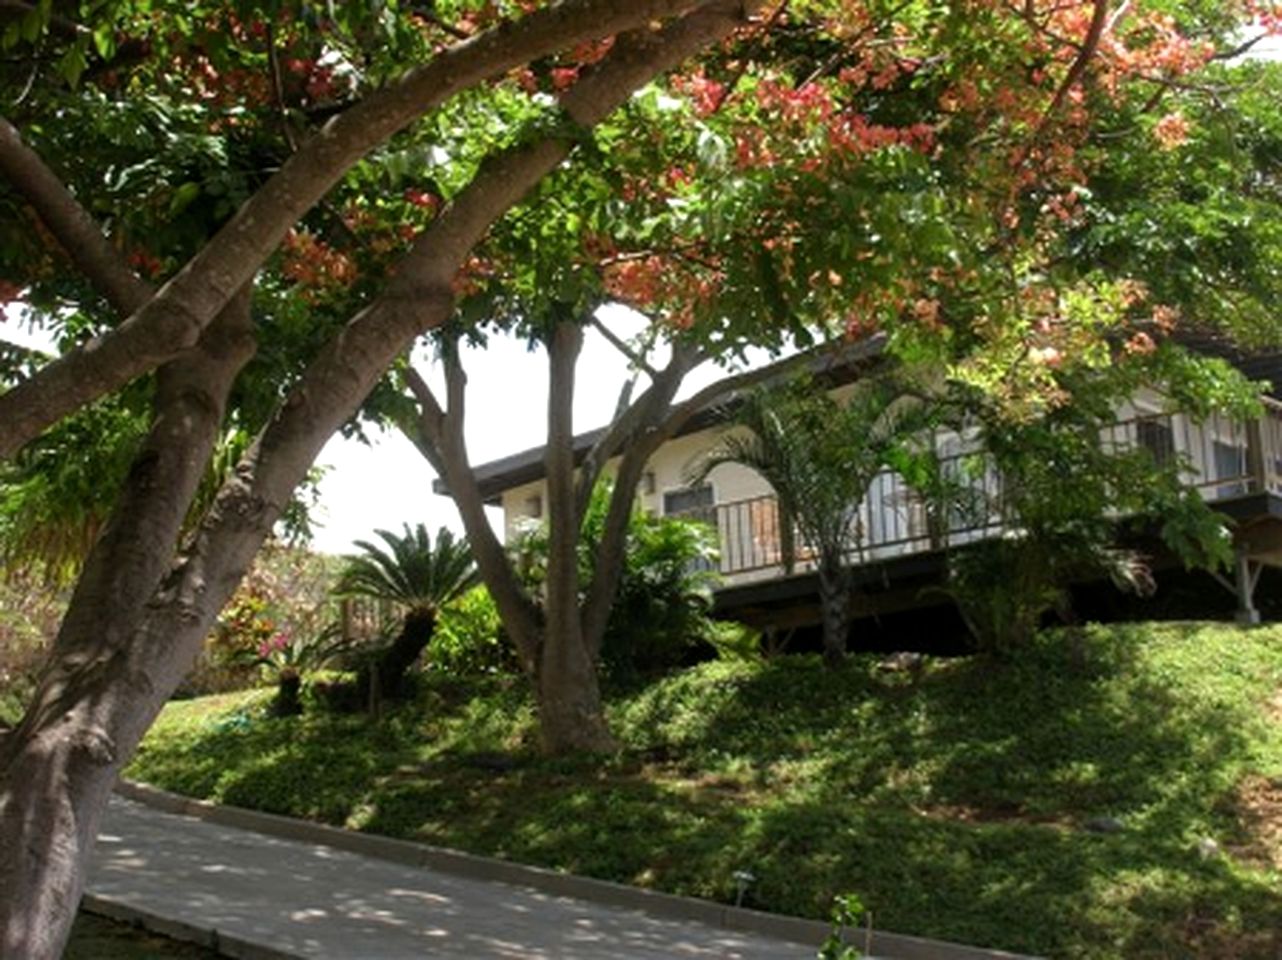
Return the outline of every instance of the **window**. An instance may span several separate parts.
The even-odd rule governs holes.
[[[536,494],[526,498],[524,504],[524,516],[535,519],[541,519],[543,515],[543,500],[541,495]]]
[[[1168,421],[1164,419],[1147,418],[1136,421],[1137,441],[1140,447],[1149,451],[1159,466],[1166,466],[1174,463],[1175,455],[1174,434]]]
[[[1214,479],[1237,481],[1216,487],[1217,496],[1222,498],[1241,495],[1246,492],[1246,479],[1247,471],[1245,447],[1214,439],[1212,447]]]
[[[695,516],[711,520],[713,511],[714,499],[712,485],[705,484],[698,487],[678,489],[667,491],[663,494],[663,513],[668,516],[678,514]]]
[[[712,485],[705,484],[698,487],[677,489],[663,492],[663,512],[665,516],[678,515],[686,519],[700,521],[709,525],[716,530],[718,518]],[[691,563],[689,569],[693,571],[715,570],[717,564],[702,558]]]

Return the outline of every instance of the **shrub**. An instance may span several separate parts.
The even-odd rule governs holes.
[[[479,584],[442,608],[427,654],[428,668],[453,676],[466,677],[519,672],[519,666],[512,647],[503,631],[501,618],[491,595],[485,586]]]
[[[711,621],[704,636],[715,651],[719,660],[733,662],[754,662],[763,659],[761,631],[741,623],[730,621]]]
[[[239,689],[253,685],[258,678],[254,660],[261,646],[280,633],[307,642],[320,639],[336,617],[330,589],[337,575],[335,559],[296,547],[269,542],[256,558],[254,565],[222,611],[198,661],[181,688],[180,695],[193,696]]]
[[[700,521],[673,517],[654,517],[635,509],[629,521],[622,574],[602,644],[601,665],[607,676],[618,679],[641,674],[656,674],[687,662],[709,632],[712,588],[717,579],[718,540],[714,528]],[[594,491],[584,519],[579,545],[579,585],[584,591],[592,581],[595,552],[603,534],[611,487],[605,480]],[[521,532],[512,547],[516,558],[515,567],[536,595],[546,577],[547,533],[542,525]]]
[[[66,604],[66,592],[26,571],[16,573],[0,583],[0,725],[16,724],[34,690],[37,674],[46,652],[55,635]]]
[[[602,643],[602,665],[610,677],[660,673],[685,663],[700,643],[713,632],[710,615],[717,551],[715,533],[709,525],[698,521],[669,517],[652,517],[637,511],[630,522],[623,575]]]

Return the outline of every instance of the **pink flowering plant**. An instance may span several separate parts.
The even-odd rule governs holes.
[[[264,638],[246,655],[251,662],[276,681],[277,695],[273,705],[274,711],[282,716],[302,713],[301,694],[302,675],[306,672],[322,668],[335,659],[343,646],[341,640],[328,631],[319,635],[295,633],[281,630]]]

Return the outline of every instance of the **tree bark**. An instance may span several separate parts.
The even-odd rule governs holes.
[[[158,381],[153,426],[132,468],[112,518],[86,562],[33,701],[20,725],[0,746],[0,956],[40,958],[59,956],[79,901],[84,865],[95,836],[98,819],[124,760],[189,666],[131,645],[132,635],[152,594],[166,572],[190,505],[221,428],[226,398],[236,375],[252,353],[248,290],[232,301],[190,355],[163,367]]]
[[[553,755],[573,753],[608,753],[617,747],[606,722],[599,684],[597,666],[583,639],[576,606],[567,612],[569,616],[555,623],[550,619],[536,682],[536,690],[541,745],[544,752]]]
[[[465,416],[465,378],[452,343],[446,347],[446,363],[449,394],[448,410],[442,408],[426,382],[411,366],[406,372],[406,380],[419,405],[419,415],[414,421],[399,423],[401,430],[416,446],[447,484],[459,513],[480,574],[496,605],[505,629],[513,643],[522,666],[530,676],[536,675],[542,635],[542,613],[523,588],[503,546],[494,532],[485,513],[485,504],[467,452],[463,431]]]
[[[844,662],[846,655],[850,600],[851,596],[849,571],[839,555],[835,560],[829,557],[822,558],[818,570],[820,590],[823,640],[823,657],[825,665],[831,669],[839,668]]]
[[[557,323],[548,341],[549,381],[547,414],[548,438],[544,459],[547,490],[548,552],[544,602],[545,622],[536,686],[542,747],[546,753],[607,752],[617,748],[605,720],[594,654],[587,643],[580,614],[579,544],[581,528],[577,506],[572,414],[576,367],[583,340],[583,330],[573,319]]]
[[[437,618],[435,612],[428,610],[415,610],[409,612],[404,618],[400,632],[387,649],[376,661],[372,668],[378,673],[378,686],[381,696],[394,700],[406,698],[408,691],[408,672],[431,641]]]

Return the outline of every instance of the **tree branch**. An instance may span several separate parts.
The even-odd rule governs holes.
[[[275,29],[269,17],[266,23],[266,41],[268,57],[269,71],[275,101],[283,134],[291,153],[297,153],[298,145],[290,120],[288,108],[285,101],[282,77],[277,47]]]
[[[417,118],[460,91],[518,65],[575,44],[599,39],[689,10],[706,10],[725,19],[730,13],[723,0],[563,0],[451,46],[433,59],[331,119],[301,147],[216,235],[154,298],[111,333],[63,356],[0,397],[0,457],[6,457],[69,412],[151,370],[189,346],[241,285],[250,279],[283,238],[287,230],[331,188],[354,162]],[[742,8],[734,7],[735,23]],[[678,22],[691,27],[688,17]]]
[[[1250,38],[1230,49],[1219,51],[1212,55],[1211,60],[1231,60],[1244,55],[1249,52],[1260,43],[1268,39],[1273,34],[1266,32]]]
[[[616,422],[616,426],[630,420],[632,424],[617,432],[611,429],[594,448],[592,455],[598,458],[597,471],[604,462],[603,451],[619,449],[613,443],[622,444],[625,438],[629,440],[619,464],[602,534],[593,559],[594,574],[581,613],[581,630],[593,656],[599,653],[598,646],[603,635],[622,575],[628,528],[635,502],[636,490],[647,462],[663,441],[657,428],[669,413],[676,393],[691,367],[690,354],[674,345],[673,356],[668,365],[641,398]],[[595,478],[580,477],[580,511],[584,510]]]
[[[120,314],[127,316],[145,305],[152,297],[153,289],[133,273],[90,215],[37,153],[23,141],[20,133],[7,118],[0,116],[0,171],[24,198],[57,241],[72,264],[82,273]]]
[[[412,366],[406,370],[406,381],[421,410],[415,424],[398,424],[445,481],[458,509],[477,565],[523,662],[530,667],[537,661],[539,624],[538,610],[519,580],[505,550],[490,525],[484,510],[484,501],[463,440],[461,411],[452,409],[447,413],[441,406],[427,383]]]
[[[648,426],[653,426],[656,404],[661,404],[660,412],[665,414],[672,399],[684,378],[697,364],[674,346],[673,355],[666,367],[653,375],[651,385],[618,415],[590,449],[580,465],[576,512],[581,519],[585,512],[593,489],[606,463],[631,440],[634,444],[640,433]]]
[[[592,313],[589,318],[589,323],[621,354],[636,368],[644,372],[653,379],[656,375],[655,371],[643,356],[629,346],[602,322],[596,314]]]
[[[1108,0],[1094,0],[1092,19],[1079,51],[1046,111],[1038,128],[1036,139],[1040,139],[1071,90],[1083,77],[1097,51],[1108,20]]]
[[[444,323],[453,312],[452,278],[474,244],[488,228],[540,178],[561,164],[571,148],[561,139],[550,139],[511,149],[488,163],[417,241],[382,295],[322,348],[218,496],[186,561],[175,573],[169,595],[217,589],[215,611],[229,595],[294,490],[331,434],[353,414],[391,363],[421,332]],[[706,45],[728,34],[741,22],[742,8],[731,0],[723,0],[656,31],[646,29],[620,38],[606,57],[567,93],[562,103],[579,124],[591,124],[624,101],[656,73],[676,65]],[[194,621],[178,600],[161,602],[146,629],[157,637],[208,628],[204,620]]]

